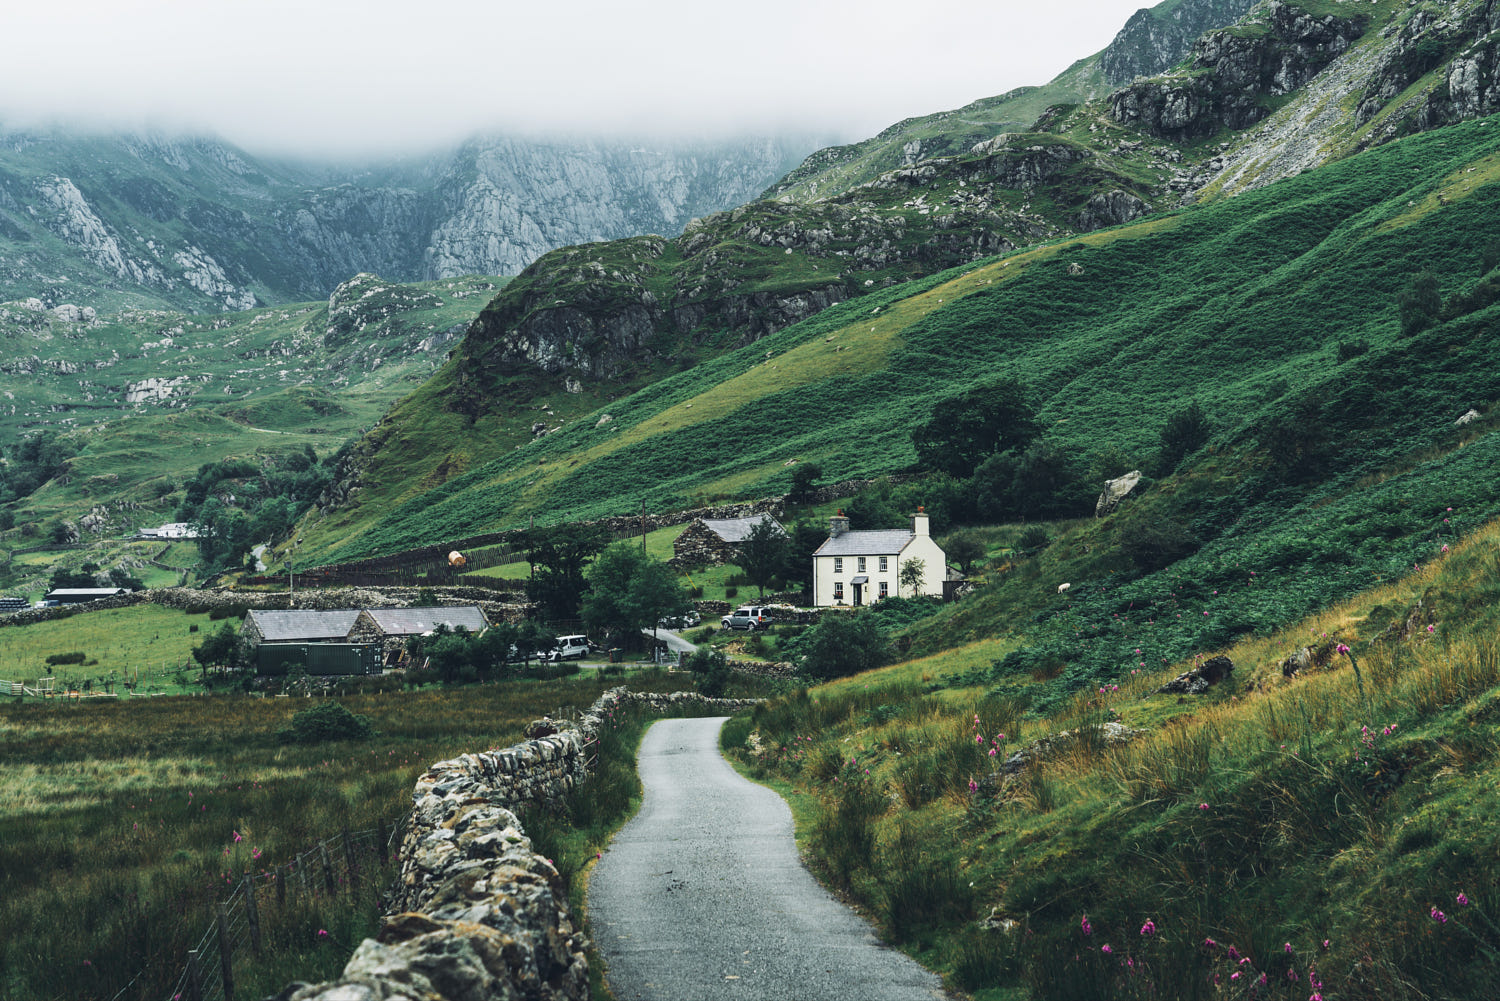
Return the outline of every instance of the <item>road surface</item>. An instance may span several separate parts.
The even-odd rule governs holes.
[[[730,998],[758,1001],[926,1001],[944,997],[937,977],[900,953],[881,947],[868,924],[830,896],[804,869],[796,852],[790,810],[777,794],[740,777],[718,754],[719,719],[662,720],[650,728],[640,750],[639,769],[645,792],[642,809],[616,837],[591,875],[588,897],[592,927],[607,965],[607,980],[618,1001],[714,1001]]]

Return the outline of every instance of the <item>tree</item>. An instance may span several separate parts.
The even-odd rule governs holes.
[[[1165,476],[1176,470],[1183,459],[1206,443],[1211,433],[1211,426],[1200,404],[1195,399],[1189,401],[1187,406],[1171,415],[1160,433],[1160,441],[1156,463],[1158,475]]]
[[[876,668],[886,663],[890,656],[889,638],[881,628],[873,614],[867,611],[850,613],[827,613],[811,631],[805,643],[804,672],[819,678],[837,678]]]
[[[901,588],[909,589],[912,597],[918,596],[924,582],[925,572],[925,561],[919,558],[910,558],[902,563],[898,576],[898,593]]]
[[[785,572],[787,579],[798,583],[806,590],[812,588],[813,554],[828,538],[828,524],[804,520],[796,523],[791,527],[788,543],[788,554]]]
[[[527,598],[540,606],[544,614],[553,618],[571,618],[577,616],[586,586],[584,567],[610,543],[610,532],[602,525],[568,525],[534,529],[524,533],[521,541],[533,570],[526,587]]]
[[[699,694],[712,698],[719,698],[724,696],[731,673],[726,656],[722,650],[701,646],[683,662],[683,666],[697,677]]]
[[[1423,271],[1416,276],[1398,298],[1398,307],[1402,334],[1409,336],[1419,332],[1431,325],[1438,318],[1442,304],[1439,280],[1437,275],[1429,271]]]
[[[991,456],[976,469],[972,481],[975,508],[981,516],[996,521],[1024,518],[1064,516],[1085,510],[1090,499],[1085,493],[1087,488],[1066,453],[1051,442],[1035,442],[1022,452],[1009,451]]]
[[[949,538],[944,546],[947,557],[957,563],[963,574],[968,574],[973,564],[987,555],[987,549],[978,536],[971,532],[962,532]]]
[[[967,477],[987,456],[1013,449],[1024,449],[1042,430],[1034,417],[1027,388],[1016,377],[1008,377],[939,401],[929,420],[911,433],[919,465],[944,472],[955,477]]]
[[[218,629],[192,648],[192,656],[205,672],[209,666],[232,666],[235,660],[238,643],[237,631],[232,623],[226,621]]]
[[[582,618],[589,629],[605,633],[617,640],[636,635],[645,627],[654,628],[660,617],[684,614],[690,605],[688,594],[677,575],[663,562],[647,556],[632,542],[620,542],[604,550],[588,569],[586,576],[588,585],[582,604]]]
[[[790,542],[784,530],[769,516],[764,516],[752,528],[740,545],[738,564],[758,589],[758,596],[763,599],[765,585],[771,578],[784,573],[790,554]]]
[[[816,486],[816,482],[822,474],[820,466],[815,463],[801,463],[794,467],[791,477],[791,486],[789,495],[792,500],[799,502],[804,502],[810,499]]]

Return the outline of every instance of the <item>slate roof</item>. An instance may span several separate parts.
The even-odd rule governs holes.
[[[350,633],[360,613],[358,609],[334,610],[268,610],[252,609],[248,613],[265,641],[273,642],[282,641],[344,639]]]
[[[836,537],[830,537],[815,551],[814,556],[844,556],[897,555],[915,537],[915,533],[908,529],[868,530],[847,531]]]
[[[756,524],[763,520],[768,520],[782,535],[786,534],[785,529],[773,518],[768,515],[729,519],[702,519],[704,526],[728,543],[740,543],[746,539]]]
[[[434,607],[367,609],[367,613],[384,634],[388,636],[419,635],[433,631],[440,623],[452,630],[462,627],[472,633],[479,633],[489,626],[479,606],[455,606],[451,607]]]

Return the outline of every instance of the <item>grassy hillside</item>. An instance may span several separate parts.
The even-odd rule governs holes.
[[[1151,694],[1193,660],[1140,663],[1125,650],[1112,676],[1046,713],[1026,709],[1045,681],[1024,671],[963,685],[981,643],[836,682],[770,705],[725,730],[751,771],[792,791],[801,828],[825,876],[866,903],[886,933],[982,1001],[1004,998],[1486,998],[1493,995],[1493,965],[1500,948],[1500,887],[1492,861],[1500,845],[1492,818],[1500,773],[1500,652],[1495,641],[1500,570],[1500,522],[1490,521],[1414,570],[1311,617],[1222,648],[1236,666],[1231,678],[1202,696]],[[1112,746],[1095,737],[1056,744],[1044,761],[1007,776],[1001,766],[1013,752],[1065,730],[1095,734],[1105,721],[1139,731],[1129,742]],[[1108,627],[1109,613],[1081,608],[1073,613],[1079,630]],[[1224,603],[1255,615],[1255,592],[1240,590]],[[1307,667],[1289,679],[1280,664],[1303,648]]]
[[[4,534],[0,549],[26,549],[50,541],[49,527],[59,520],[74,524],[92,510],[97,528],[81,532],[88,549],[65,557],[72,561],[143,563],[144,556],[117,551],[107,540],[170,520],[182,498],[181,487],[202,464],[232,457],[260,460],[311,448],[326,456],[377,422],[392,403],[422,385],[502,279],[478,276],[403,286],[362,274],[342,285],[329,302],[208,316],[138,310],[78,321],[16,303],[0,305],[0,332],[8,358],[0,367],[0,440],[11,446],[35,434],[56,436],[69,456],[40,488],[8,504],[17,526]],[[46,567],[29,560],[12,566],[11,581],[25,587]]]
[[[1494,400],[1488,306],[1408,338],[1400,335],[1396,299],[1418,271],[1431,268],[1447,296],[1476,286],[1497,207],[1495,189],[1479,182],[1500,142],[1486,122],[1410,139],[1237,198],[1030,250],[877,292],[572,419],[557,430],[371,518],[310,538],[326,553],[358,555],[520,523],[531,514],[549,520],[682,505],[706,497],[761,494],[787,485],[789,459],[817,460],[830,478],[901,471],[914,461],[909,432],[943,395],[1003,372],[1016,372],[1038,395],[1048,438],[1081,459],[1107,452],[1145,463],[1168,413],[1195,397],[1210,415],[1229,496],[1246,483],[1259,492],[1220,507],[1220,531],[1276,489],[1290,490],[1273,509],[1324,485],[1337,492],[1391,467],[1410,466],[1423,449],[1451,446],[1455,417]],[[1270,470],[1269,428],[1309,409],[1323,423],[1325,452],[1289,477]],[[410,434],[394,447],[429,452],[438,442]],[[1195,480],[1170,484],[1173,495]]]

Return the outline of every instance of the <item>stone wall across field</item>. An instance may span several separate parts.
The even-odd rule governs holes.
[[[534,851],[513,809],[525,804],[556,800],[587,779],[595,741],[625,707],[636,703],[655,716],[702,708],[734,713],[757,700],[710,699],[695,693],[633,693],[619,687],[603,694],[577,721],[538,720],[529,727],[530,739],[503,749],[468,754],[434,764],[416,781],[412,816],[400,852],[401,874],[379,933],[359,946],[338,981],[313,985],[295,982],[276,996],[277,1001],[375,1001],[404,998],[450,1001],[474,998],[525,998],[529,1001],[583,1001],[589,994],[585,938],[568,910],[565,889],[552,863]]]

